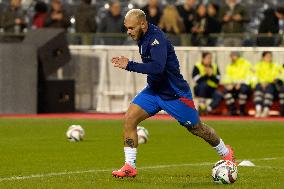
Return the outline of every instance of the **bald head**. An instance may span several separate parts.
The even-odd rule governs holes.
[[[139,21],[146,21],[146,16],[144,12],[142,10],[138,9],[132,9],[128,11],[125,17],[125,19],[135,19]]]
[[[145,13],[142,10],[138,9],[133,9],[129,11],[128,11],[126,15],[124,20],[124,24],[127,29],[127,34],[132,37],[132,39],[136,41],[140,39],[147,30],[148,28],[148,26]]]

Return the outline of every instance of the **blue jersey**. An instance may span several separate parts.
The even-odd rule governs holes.
[[[166,37],[164,33],[157,27],[151,24],[148,24],[148,30],[141,38],[138,42],[139,50],[143,63],[137,63],[130,60],[125,70],[146,74],[147,74],[147,81],[148,85],[161,99],[166,100],[170,100],[179,98],[184,96],[190,92],[190,89],[188,84],[184,79],[180,72],[179,62],[175,53],[174,49],[172,45]]]

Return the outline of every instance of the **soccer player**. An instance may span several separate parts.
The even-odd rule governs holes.
[[[172,45],[166,38],[164,33],[157,27],[147,23],[145,13],[139,9],[133,9],[128,11],[125,17],[124,24],[127,30],[127,34],[138,43],[140,53],[143,63],[136,63],[123,56],[119,57],[113,57],[112,62],[113,66],[119,68],[138,73],[147,74],[147,81],[148,85],[134,98],[127,111],[124,120],[124,141],[125,163],[121,169],[113,171],[112,175],[116,177],[134,177],[137,175],[136,164],[136,159],[138,143],[137,138],[137,125],[142,121],[156,114],[161,110],[165,110],[170,115],[174,118],[191,133],[202,138],[214,148],[222,159],[234,161],[234,153],[232,149],[229,145],[225,145],[221,138],[217,135],[215,131],[201,122],[197,111],[194,105],[191,92],[189,86],[180,73],[179,63]]]

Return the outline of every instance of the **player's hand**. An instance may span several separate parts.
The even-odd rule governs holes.
[[[119,57],[113,57],[112,59],[112,63],[114,66],[115,67],[121,68],[122,69],[126,69],[127,65],[128,65],[129,59],[123,56]]]

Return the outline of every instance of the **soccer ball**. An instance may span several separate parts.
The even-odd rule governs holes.
[[[137,127],[138,143],[139,144],[143,144],[147,143],[149,135],[149,133],[147,129],[143,127],[139,126]]]
[[[214,182],[218,183],[227,184],[231,184],[235,182],[237,178],[238,174],[237,167],[232,161],[226,160],[220,160],[213,166],[212,173],[212,177]]]
[[[79,141],[83,140],[83,138],[85,134],[84,129],[79,125],[71,125],[68,129],[66,133],[66,135],[69,141],[75,142],[79,142]]]

